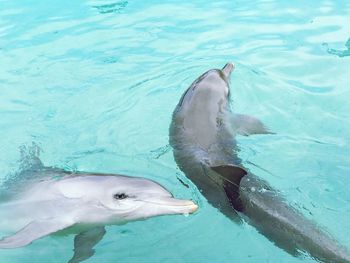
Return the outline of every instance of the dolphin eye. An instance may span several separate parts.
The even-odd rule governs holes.
[[[119,194],[115,194],[114,197],[113,195],[114,199],[121,200],[128,198],[128,197],[129,196],[124,193],[117,193]]]

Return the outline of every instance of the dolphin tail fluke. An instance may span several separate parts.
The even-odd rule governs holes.
[[[74,224],[74,223],[66,221],[48,220],[41,221],[33,221],[13,235],[4,238],[0,240],[0,248],[5,249],[16,248],[25,246],[33,242],[33,241],[68,227]]]
[[[89,258],[94,255],[95,251],[93,248],[98,242],[102,239],[106,232],[105,228],[102,226],[98,227],[96,227],[80,233],[80,234],[76,235],[74,239],[74,254],[72,258],[67,262],[70,263],[76,263],[81,262]]]
[[[247,171],[242,168],[238,166],[232,165],[221,165],[223,166],[219,166],[211,167],[212,170],[219,174],[221,178],[223,181],[223,186],[227,197],[232,207],[237,211],[241,211],[243,210],[243,206],[239,196],[239,187],[241,179],[246,175],[247,175]]]

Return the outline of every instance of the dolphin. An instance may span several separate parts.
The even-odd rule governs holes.
[[[294,256],[298,256],[301,252],[305,252],[315,259],[323,262],[350,263],[350,252],[312,221],[304,217],[299,211],[288,205],[287,201],[265,181],[256,176],[243,166],[242,161],[237,154],[237,144],[234,135],[269,134],[273,133],[260,120],[254,117],[242,114],[235,114],[231,111],[229,102],[230,94],[229,80],[234,67],[233,63],[228,63],[221,69],[213,69],[206,72],[194,81],[182,96],[173,113],[172,120],[169,131],[169,140],[172,147],[175,160],[179,167],[185,174],[197,187],[210,204],[218,209],[225,215],[234,221],[239,223],[243,220],[249,223],[276,245]]]
[[[182,200],[174,198],[171,193],[159,184],[151,180],[139,177],[133,177],[116,174],[103,174],[79,172],[70,172],[58,169],[44,167],[33,172],[37,180],[30,180],[20,187],[14,188],[10,191],[12,195],[0,198],[4,201],[0,204],[1,226],[8,232],[17,231],[13,234],[0,239],[0,248],[16,248],[26,246],[36,240],[56,232],[76,233],[74,241],[74,255],[69,262],[74,263],[82,261],[90,257],[94,254],[93,248],[102,238],[105,233],[104,225],[124,224],[130,221],[141,220],[155,216],[175,214],[187,214],[195,212],[198,206],[190,200]]]

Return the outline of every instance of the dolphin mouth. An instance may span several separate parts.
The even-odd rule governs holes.
[[[190,200],[178,199],[171,197],[160,197],[155,198],[151,198],[143,201],[147,203],[152,204],[159,207],[165,208],[171,212],[181,214],[186,214],[193,213],[198,209],[198,205],[194,203],[194,202]]]

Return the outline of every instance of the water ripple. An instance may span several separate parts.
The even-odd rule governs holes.
[[[97,9],[101,14],[115,13],[119,13],[123,10],[124,10],[127,5],[128,5],[128,1],[117,1],[119,2],[105,3],[107,4],[92,5],[92,7]]]

